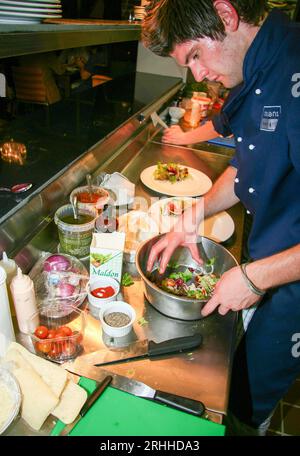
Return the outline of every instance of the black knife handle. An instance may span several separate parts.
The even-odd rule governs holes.
[[[195,416],[201,417],[205,411],[205,407],[203,403],[199,401],[167,393],[157,390],[154,399],[164,404],[185,412],[186,412]]]
[[[109,384],[110,384],[112,380],[112,376],[106,376],[102,382],[98,385],[94,392],[90,395],[81,409],[79,413],[82,418],[92,406],[94,403],[104,391]]]
[[[161,355],[175,353],[195,348],[201,345],[202,341],[202,336],[199,334],[195,334],[192,336],[182,337],[168,340],[161,343],[156,343],[152,341],[149,341],[148,348],[148,354],[150,358]]]

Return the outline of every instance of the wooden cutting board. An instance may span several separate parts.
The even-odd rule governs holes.
[[[85,416],[70,433],[71,436],[223,436],[225,432],[225,427],[214,423],[148,400],[136,397],[127,393],[108,387]],[[81,377],[79,384],[86,389],[89,394],[95,389],[96,385],[95,381]],[[58,435],[65,425],[59,421],[58,422],[50,435]]]

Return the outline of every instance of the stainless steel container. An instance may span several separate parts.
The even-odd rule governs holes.
[[[178,319],[185,320],[197,320],[203,318],[201,314],[201,309],[207,301],[201,301],[190,298],[177,296],[164,291],[158,287],[155,283],[151,282],[147,276],[146,266],[150,251],[152,247],[163,235],[158,235],[144,242],[139,248],[136,255],[136,267],[143,280],[145,288],[145,295],[147,299],[158,311],[167,316]],[[237,265],[237,261],[229,251],[221,245],[207,238],[199,236],[197,242],[200,255],[204,261],[215,257],[214,271],[217,275],[221,275],[226,271]],[[178,247],[174,253],[171,260],[183,266],[199,269],[199,265],[194,261],[188,248],[184,247]]]

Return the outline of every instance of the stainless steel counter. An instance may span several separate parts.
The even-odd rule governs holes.
[[[126,264],[124,270],[130,272],[135,280],[134,285],[123,289],[123,298],[135,308],[137,315],[132,340],[147,338],[158,342],[171,338],[199,333],[203,335],[203,346],[192,352],[154,361],[145,360],[124,364],[109,366],[112,372],[142,381],[154,388],[202,401],[208,410],[210,418],[216,422],[221,422],[227,411],[231,366],[234,344],[236,316],[232,312],[224,317],[216,313],[203,320],[188,322],[168,318],[157,311],[144,299],[142,283],[133,264]],[[142,204],[149,202],[158,195],[143,186],[139,179],[140,172],[146,167],[155,164],[158,160],[165,161],[172,160],[181,162],[205,172],[213,181],[226,167],[230,157],[218,153],[218,147],[213,153],[196,149],[161,144],[154,135],[158,132],[151,127],[138,135],[123,153],[112,157],[100,168],[107,172],[120,171],[136,184],[136,196],[143,197]],[[235,222],[235,233],[225,245],[239,261],[241,256],[244,213],[240,204],[229,211]],[[45,230],[29,244],[26,250],[35,253],[40,250],[55,251],[57,244],[57,235],[55,225],[51,222]],[[89,315],[84,342],[85,354],[106,347],[102,339],[100,323]],[[10,431],[10,435],[35,434],[21,421]],[[50,416],[39,435],[47,435],[55,423]],[[117,342],[105,338],[105,344],[114,346]],[[139,209],[146,210],[145,205]]]

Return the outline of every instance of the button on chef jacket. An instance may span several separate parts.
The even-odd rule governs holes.
[[[234,133],[236,141],[236,153],[230,164],[238,169],[235,181],[235,192],[247,210],[253,217],[253,224],[249,239],[249,252],[253,260],[268,256],[300,243],[300,29],[299,24],[293,23],[281,12],[273,10],[269,15],[256,36],[245,57],[243,69],[243,83],[232,90],[220,115],[213,120],[215,128],[223,137]]]

